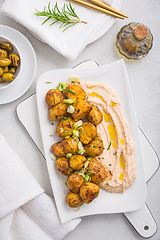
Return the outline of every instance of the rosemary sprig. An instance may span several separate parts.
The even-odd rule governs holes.
[[[55,8],[51,8],[50,3],[49,1],[48,8],[47,10],[45,6],[43,11],[39,11],[35,9],[36,13],[34,13],[34,15],[39,16],[43,16],[48,17],[43,21],[42,25],[48,21],[48,20],[52,20],[53,22],[48,26],[50,26],[56,23],[61,22],[60,29],[63,27],[64,28],[63,32],[70,27],[80,22],[85,24],[88,22],[81,21],[75,12],[74,8],[72,7],[71,3],[67,4],[64,3],[64,5],[62,9],[61,8],[61,12],[58,7],[57,2],[56,3],[54,7]]]

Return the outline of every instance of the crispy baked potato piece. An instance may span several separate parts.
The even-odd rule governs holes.
[[[86,117],[87,117],[87,120],[96,126],[97,125],[101,123],[103,119],[103,116],[101,110],[96,106],[92,104],[92,110],[88,113]]]
[[[45,98],[46,102],[49,107],[53,106],[61,102],[63,99],[64,98],[63,95],[60,90],[56,89],[50,89],[47,93]]]
[[[67,103],[60,102],[60,103],[56,105],[49,108],[49,110],[48,115],[50,120],[53,121],[59,121],[63,119],[63,117],[65,117],[69,116],[69,112],[68,114],[67,109],[69,106],[69,104]]]
[[[69,190],[75,193],[79,193],[80,188],[82,185],[83,183],[84,185],[84,178],[80,175],[77,173],[73,173],[69,175],[67,179],[67,182],[66,183]]]
[[[67,136],[71,136],[73,133],[74,126],[75,122],[70,116],[69,118],[65,120],[64,118],[64,120],[59,122],[56,128],[56,132],[59,137],[64,138]]]
[[[87,155],[95,157],[95,156],[99,156],[103,151],[103,143],[102,139],[98,136],[96,136],[92,142],[86,145],[84,145],[84,149]]]
[[[72,156],[69,161],[71,168],[72,168],[77,171],[81,169],[81,167],[82,169],[87,160],[85,156],[79,155],[72,155]]]
[[[87,144],[91,142],[95,137],[97,132],[96,128],[93,124],[89,122],[84,122],[86,123],[83,123],[79,131],[79,136],[80,140],[83,144]]]
[[[61,157],[65,156],[69,153],[71,153],[72,154],[77,152],[78,148],[78,142],[77,140],[72,138],[71,136],[70,138],[64,139],[59,142],[55,143],[51,146],[51,152],[55,155]]]
[[[64,175],[65,176],[66,176],[73,172],[74,170],[70,167],[69,160],[69,159],[65,157],[61,157],[57,159],[56,162],[56,166],[60,173]]]
[[[91,203],[93,200],[99,196],[99,190],[100,192],[99,186],[93,183],[89,182],[85,183],[81,186],[79,194],[82,200],[87,204]]]
[[[66,203],[67,203],[69,207],[74,208],[81,206],[83,203],[82,199],[80,198],[79,194],[71,192],[69,192],[66,197]]]
[[[82,100],[84,100],[86,96],[86,93],[85,92],[81,87],[71,83],[72,84],[69,84],[66,88],[66,89],[71,91],[75,93],[74,95],[73,93],[66,91],[64,91],[64,95],[69,99],[73,99],[76,100],[78,98]]]
[[[74,111],[72,115],[73,119],[76,121],[77,121],[85,117],[86,117],[87,114],[91,111],[92,107],[88,102],[84,100],[78,99],[78,100],[74,102],[73,107],[74,105]]]
[[[98,185],[99,183],[104,182],[107,177],[107,172],[105,168],[102,164],[101,162],[94,158],[92,158],[89,162],[88,169],[87,167],[87,172],[85,173],[91,173],[90,176],[91,178],[91,182],[92,182]],[[94,172],[92,173],[90,172]]]

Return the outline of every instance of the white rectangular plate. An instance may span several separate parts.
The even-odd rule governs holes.
[[[93,68],[79,69],[63,69],[50,71],[42,74],[37,83],[37,102],[40,125],[41,132],[44,149],[48,170],[53,191],[59,215],[62,223],[81,216],[96,214],[127,212],[134,211],[142,207],[146,199],[146,186],[144,172],[143,162],[140,145],[137,123],[134,106],[127,73],[123,59],[108,65]],[[70,76],[79,77],[81,81],[90,80],[92,81],[103,82],[107,84],[116,91],[121,101],[124,114],[129,123],[132,137],[135,143],[136,150],[135,154],[136,160],[137,177],[133,185],[127,191],[122,194],[112,194],[101,190],[99,197],[90,204],[89,205],[85,204],[81,207],[79,211],[75,211],[67,206],[65,200],[68,190],[65,184],[66,177],[60,174],[56,168],[55,163],[50,156],[50,148],[52,144],[60,140],[57,136],[55,131],[57,123],[52,125],[48,118],[48,108],[45,102],[45,96],[49,89],[54,88],[61,82],[68,81]],[[52,84],[48,84],[45,82],[52,82]],[[48,136],[53,134],[53,137]]]

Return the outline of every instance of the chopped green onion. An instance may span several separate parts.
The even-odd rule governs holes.
[[[49,84],[53,82],[47,82],[45,83],[49,83]]]
[[[100,139],[96,137],[94,138],[98,139],[100,142]]]
[[[67,186],[67,182],[65,182],[66,187]]]
[[[72,156],[71,152],[70,154],[69,152],[66,156],[67,158],[71,158]]]
[[[69,176],[71,173],[72,172],[68,172],[67,175]]]
[[[54,135],[49,135],[51,137]]]
[[[75,137],[79,137],[79,132],[77,130],[73,130],[73,134]]]
[[[110,143],[107,149],[108,151],[111,146],[111,140]]]
[[[66,91],[71,93],[75,95],[76,95],[75,92],[72,91],[67,89],[62,90],[65,91]]]
[[[84,202],[80,205],[81,207],[84,203]]]
[[[51,123],[51,125],[54,125],[54,123]]]
[[[61,127],[60,129],[60,133],[62,133],[64,131]]]
[[[89,174],[86,174],[85,177],[85,181],[87,181],[88,182],[90,178]]]
[[[81,142],[79,140],[78,147],[79,151],[78,149],[78,154],[82,154],[81,155],[85,153],[85,151]]]
[[[62,82],[61,84],[60,82],[57,88],[58,90],[63,91],[65,90],[68,84],[67,82]]]
[[[74,129],[75,127],[76,129],[82,125],[83,124],[82,120],[77,121],[74,125]]]
[[[71,104],[75,102],[75,100],[73,99],[63,99],[64,104],[65,103],[67,103]]]
[[[92,146],[95,148],[97,148],[97,146]]]
[[[89,160],[90,160],[94,157],[90,156],[86,159]]]
[[[63,118],[65,120],[66,120],[70,117],[66,117],[62,116],[60,117]]]
[[[104,159],[104,157],[101,158]]]
[[[67,112],[72,114],[74,112],[74,108],[71,104],[67,109]]]
[[[75,77],[69,77],[69,80],[73,82],[79,82],[81,80],[79,78]]]
[[[114,152],[113,155],[116,155],[117,153],[118,152]]]
[[[91,144],[89,144],[89,147],[91,147]]]
[[[79,127],[78,130],[81,130],[81,133],[83,133],[84,129],[83,127]]]
[[[65,166],[66,169],[68,169],[68,166]]]
[[[108,182],[105,184],[109,186],[109,183]]]
[[[71,136],[66,136],[65,139],[67,139]]]
[[[108,165],[111,166],[111,164]]]
[[[99,193],[95,192],[96,195]]]

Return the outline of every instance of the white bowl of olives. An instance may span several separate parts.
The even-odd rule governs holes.
[[[6,88],[8,87],[15,82],[17,77],[18,77],[21,67],[21,61],[20,54],[17,47],[14,43],[2,36],[0,36],[0,89]]]

